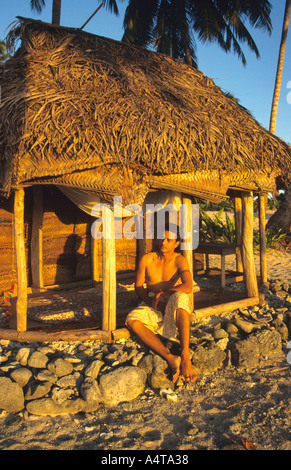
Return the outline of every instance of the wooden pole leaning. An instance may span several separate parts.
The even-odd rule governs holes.
[[[97,238],[97,229],[95,225],[94,224],[95,219],[91,216],[91,243],[90,247],[91,251],[91,269],[92,279],[95,283],[100,281],[101,279],[101,273],[99,268],[98,257],[98,244],[99,240]]]
[[[31,263],[32,279],[32,283],[34,287],[40,289],[44,287],[43,274],[43,234],[42,230],[43,222],[43,188],[40,186],[35,186],[33,189],[33,207],[32,224],[31,247]]]
[[[237,194],[234,199],[235,219],[236,244],[240,247],[241,247],[242,241],[242,199]],[[243,272],[243,266],[242,261],[241,248],[240,250],[236,255],[236,271],[239,272]]]
[[[111,331],[116,329],[116,263],[115,244],[114,221],[114,213],[113,208],[106,204],[104,204],[102,214],[103,227],[102,246],[102,273],[103,295],[103,314],[102,327],[104,331]]]
[[[267,285],[267,262],[266,239],[266,233],[265,229],[266,221],[266,194],[262,193],[259,196],[259,223],[260,245],[260,279],[261,285]]]
[[[253,246],[253,196],[251,192],[242,192],[242,216],[243,220],[242,243],[242,257],[244,276],[247,294],[248,297],[258,297],[258,286],[254,259]]]
[[[25,194],[23,188],[20,188],[14,192],[14,231],[16,255],[17,283],[17,301],[16,305],[17,321],[17,331],[27,331],[27,282],[26,261],[25,248],[24,225],[24,198]]]
[[[192,244],[193,239],[192,220],[192,201],[190,197],[182,194],[182,204],[184,205],[185,211],[181,216],[185,219],[180,221],[180,228],[181,226],[181,222],[183,223],[184,229],[187,233],[188,238],[182,242],[189,244],[189,248],[182,251],[183,256],[187,259],[189,265],[189,269],[193,277],[193,251],[192,247],[193,243]],[[189,293],[191,310],[193,313],[194,307],[194,293],[190,294]]]

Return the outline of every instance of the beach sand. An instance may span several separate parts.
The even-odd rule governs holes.
[[[286,253],[276,250],[270,250],[267,254],[267,268],[268,278],[275,279],[283,279],[291,284],[291,254]],[[226,256],[225,261],[226,270],[236,271],[236,260],[235,255]],[[210,265],[211,268],[220,268],[221,258],[217,255],[209,255]],[[259,253],[255,252],[254,254],[256,271],[258,278],[260,274],[260,257]]]
[[[291,253],[287,253],[283,251],[278,251],[281,249],[272,249],[267,252],[267,266],[268,278],[277,279],[283,279],[290,283],[291,283]],[[235,255],[230,255],[225,257],[226,265],[226,270],[236,270],[236,260]],[[220,268],[220,257],[216,255],[209,255],[210,267]],[[258,277],[260,273],[260,259],[259,252],[255,251],[254,254],[256,270]],[[254,230],[259,230],[259,218],[257,213],[254,213]],[[266,221],[268,221],[275,211],[268,210],[266,214]],[[218,211],[209,211],[208,213],[213,219]],[[229,217],[231,218],[235,215],[231,212],[228,212]],[[225,213],[223,213],[221,219],[223,222],[225,219]]]

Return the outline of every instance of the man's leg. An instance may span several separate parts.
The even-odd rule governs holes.
[[[180,372],[181,358],[170,353],[169,351],[155,334],[144,325],[140,320],[136,320],[132,319],[127,321],[127,324],[132,330],[141,340],[141,341],[156,353],[166,360],[171,370],[172,374],[172,379],[174,383],[177,381]]]
[[[185,310],[181,308],[177,308],[176,317],[177,326],[179,333],[180,337],[181,353],[181,366],[182,374],[186,381],[194,382],[197,378],[197,377],[191,363],[189,346],[190,340],[190,328],[191,322],[189,313]]]

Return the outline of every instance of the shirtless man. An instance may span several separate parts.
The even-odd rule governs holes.
[[[138,295],[142,300],[142,304],[127,315],[126,323],[139,338],[152,350],[166,360],[172,373],[172,379],[175,384],[181,371],[183,376],[187,382],[194,382],[197,377],[192,367],[189,348],[190,330],[190,317],[189,294],[193,292],[193,282],[187,260],[180,254],[174,251],[180,242],[172,230],[166,228],[163,239],[159,241],[158,250],[144,255],[141,259],[137,271],[135,288]],[[181,356],[171,354],[158,337],[157,333],[169,339],[175,339],[178,329],[181,351]],[[146,282],[147,288],[143,287]]]

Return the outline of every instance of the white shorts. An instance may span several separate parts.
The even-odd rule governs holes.
[[[169,297],[164,314],[158,310],[155,309],[143,302],[136,308],[129,313],[126,319],[126,325],[129,320],[139,320],[150,330],[156,334],[158,334],[168,339],[175,340],[178,333],[176,322],[176,313],[178,308],[185,310],[191,315],[190,300],[188,294],[181,292],[175,292]]]

